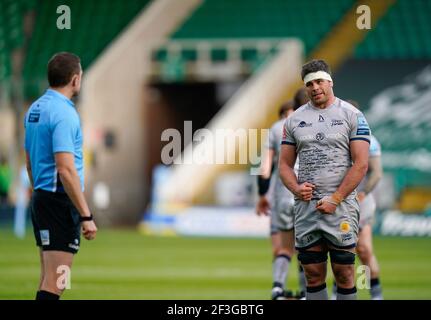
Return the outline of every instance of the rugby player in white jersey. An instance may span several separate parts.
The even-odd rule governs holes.
[[[381,146],[375,136],[371,135],[370,140],[368,171],[366,176],[358,187],[358,198],[360,206],[359,236],[356,250],[361,263],[369,268],[370,276],[369,280],[371,300],[382,300],[383,296],[379,276],[379,267],[377,259],[374,253],[372,241],[372,229],[376,208],[376,202],[373,193],[372,193],[383,175],[383,171],[381,161]],[[359,109],[358,103],[351,100],[347,101]],[[335,299],[336,286],[334,282],[332,299]]]
[[[273,257],[273,280],[271,296],[272,300],[281,300],[295,298],[300,299],[305,296],[305,289],[306,285],[304,272],[301,266],[299,266],[299,292],[294,296],[291,290],[285,290],[285,285],[288,274],[290,262],[295,252],[294,243],[293,218],[293,194],[284,186],[279,177],[278,170],[278,159],[284,123],[285,119],[295,110],[300,106],[308,101],[306,94],[304,94],[305,89],[300,89],[295,95],[294,100],[286,102],[280,107],[279,114],[280,120],[274,123],[270,129],[268,145],[266,147],[264,160],[262,163],[261,174],[258,178],[258,185],[259,199],[256,206],[256,211],[258,215],[270,215],[271,221],[270,227]],[[269,187],[271,176],[274,176],[272,188]],[[271,188],[271,192],[267,191]],[[271,193],[270,197],[267,193]]]
[[[364,177],[368,168],[368,154],[370,139],[370,130],[364,115],[351,104],[336,97],[333,91],[333,83],[329,67],[324,60],[313,60],[303,65],[301,73],[310,101],[294,112],[285,122],[279,161],[280,176],[284,184],[295,196],[294,212],[295,246],[299,252],[298,257],[304,269],[307,281],[306,297],[308,301],[315,299],[328,300],[326,284],[327,264],[328,252],[330,257],[332,270],[337,284],[337,300],[356,299],[356,290],[354,276],[355,247],[358,239],[359,225],[359,205],[357,198],[356,188]],[[294,171],[294,166],[298,159],[299,165],[298,178]]]

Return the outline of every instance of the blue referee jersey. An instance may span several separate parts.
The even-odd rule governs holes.
[[[49,89],[43,95],[31,105],[25,116],[24,124],[25,130],[25,150],[29,154],[31,163],[32,175],[35,190],[40,189],[53,192],[65,192],[56,168],[55,159],[55,153],[60,152],[64,152],[73,153],[75,165],[80,178],[81,189],[84,191],[84,179],[82,142],[83,142],[79,116],[73,102],[65,96],[55,90]]]

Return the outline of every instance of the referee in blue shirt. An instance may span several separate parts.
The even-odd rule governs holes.
[[[87,240],[95,239],[97,229],[83,193],[84,189],[82,134],[79,115],[71,98],[79,94],[81,85],[82,71],[79,57],[71,53],[63,52],[53,56],[48,63],[48,80],[50,88],[38,99],[31,105],[25,116],[25,145],[27,168],[28,174],[34,191],[32,197],[30,207],[36,244],[40,247],[41,273],[39,288],[36,296],[36,300],[57,300],[68,285],[73,256],[79,250],[81,229],[84,236]]]

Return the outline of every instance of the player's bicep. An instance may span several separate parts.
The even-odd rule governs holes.
[[[289,144],[282,144],[280,148],[279,165],[279,167],[288,166],[293,169],[294,168],[297,156],[296,150],[296,146]]]
[[[352,161],[355,163],[358,163],[362,165],[368,166],[369,152],[369,142],[364,140],[354,140],[350,142],[350,149]]]
[[[291,130],[292,125],[291,124],[291,118],[287,118],[284,124],[283,128],[283,132],[280,149],[279,162],[279,168],[284,167],[282,166],[287,165],[293,169],[295,164],[297,155],[296,150],[296,141],[293,133]]]

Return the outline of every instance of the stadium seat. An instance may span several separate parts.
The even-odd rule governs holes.
[[[23,23],[23,14],[34,6],[34,1],[30,0],[13,1],[11,0],[5,0],[0,2],[0,81],[8,80],[11,75],[11,53],[14,49],[23,45],[24,38]]]
[[[29,45],[24,68],[25,94],[27,98],[32,98],[40,94],[45,85],[46,63],[53,54],[59,51],[72,51],[81,57],[83,69],[87,67],[120,32],[151,0],[130,0],[126,2],[119,0],[106,1],[102,0],[91,1],[79,0],[44,0],[35,8],[36,14],[36,24]],[[72,29],[68,30],[60,30],[56,28],[56,21],[59,15],[56,11],[57,7],[62,4],[70,6],[71,12]]]
[[[355,55],[356,58],[373,59],[383,58],[384,59],[427,59],[431,58],[431,44],[429,40],[429,30],[431,30],[431,2],[424,0],[398,0],[389,10],[388,12],[379,22],[367,35],[363,42],[356,48]]]
[[[234,1],[224,0],[206,0],[172,36],[172,40],[230,40],[235,39],[239,40],[254,39],[279,39],[291,37],[300,38],[304,43],[306,53],[310,52],[333,26],[353,4],[354,0],[342,0],[332,1],[327,4],[317,0],[312,0],[302,4],[292,0],[238,0]],[[248,47],[240,47],[240,59],[248,64],[250,70],[256,70],[268,56],[262,52],[258,52],[257,48]],[[210,59],[215,62],[228,60],[228,48],[218,48],[210,48]],[[169,58],[165,48],[161,47],[153,56],[153,60],[159,62],[163,68]],[[184,61],[194,61],[197,56],[197,49],[187,51],[187,55],[183,49],[180,55]],[[329,14],[326,14],[328,4],[331,10]],[[269,48],[269,53],[273,53],[274,46]],[[309,11],[311,5],[315,10]]]
[[[172,39],[221,38],[274,38],[297,37],[303,40],[306,45],[306,52],[309,52],[351,6],[355,2],[351,0],[330,1],[331,11],[327,9],[328,3],[315,0],[304,2],[300,2],[289,0],[274,0],[270,1],[258,0],[238,0],[234,1],[224,0],[206,0],[173,36]],[[327,12],[331,12],[328,20]],[[316,8],[310,12],[310,7]]]

